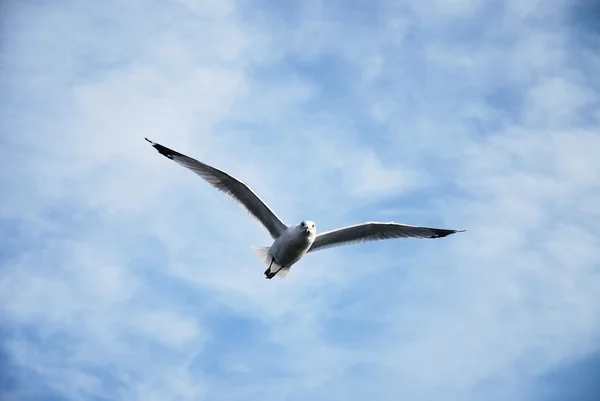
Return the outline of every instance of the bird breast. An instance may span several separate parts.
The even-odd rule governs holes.
[[[298,232],[294,230],[287,230],[275,241],[271,247],[271,256],[274,257],[277,263],[283,266],[290,266],[301,258],[308,250],[314,241],[314,235],[308,236],[301,232]]]

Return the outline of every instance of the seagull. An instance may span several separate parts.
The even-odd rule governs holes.
[[[251,246],[254,253],[267,267],[264,273],[266,279],[271,279],[276,276],[284,278],[288,275],[290,268],[308,253],[336,246],[388,239],[401,238],[441,238],[464,230],[444,229],[414,226],[392,222],[368,222],[335,229],[317,234],[315,222],[308,220],[304,220],[294,225],[286,225],[245,183],[223,171],[145,138],[160,154],[190,170],[202,178],[218,190],[224,193],[242,206],[267,229],[273,240],[272,244],[267,247]]]

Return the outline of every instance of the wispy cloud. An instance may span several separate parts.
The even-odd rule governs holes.
[[[292,3],[175,0],[163,2],[6,2],[2,23],[0,120],[3,200],[0,210],[2,337],[2,399],[277,400],[335,399],[492,400],[586,399],[596,389],[574,392],[569,377],[594,375],[600,327],[600,241],[597,228],[600,221],[600,152],[597,35],[582,10],[568,2],[508,1],[347,2],[338,4],[315,1]],[[466,233],[436,241],[399,240],[328,250],[307,256],[285,281],[267,281],[248,245],[269,245],[269,236],[240,209],[189,172],[158,155],[142,138],[147,137],[224,169],[244,180],[289,224],[309,217],[320,230],[373,219],[466,229]]]

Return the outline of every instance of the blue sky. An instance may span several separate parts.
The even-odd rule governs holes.
[[[588,401],[597,397],[600,360],[600,113],[597,2],[510,0],[292,2],[179,0],[149,1],[8,1],[2,7],[0,78],[0,144],[2,200],[0,211],[0,376],[2,400],[399,400],[459,400]],[[319,230],[371,220],[467,229],[466,233],[437,240],[397,240],[331,249],[309,255],[295,266],[287,280],[264,280],[263,267],[249,245],[269,245],[269,235],[232,202],[191,173],[158,155],[142,138],[146,137],[226,170],[246,181],[288,223],[314,219]]]

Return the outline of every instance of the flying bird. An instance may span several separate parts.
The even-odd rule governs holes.
[[[241,205],[266,228],[273,240],[272,244],[267,247],[252,246],[254,253],[267,267],[264,273],[267,279],[271,279],[276,276],[284,279],[289,272],[290,268],[308,253],[336,246],[395,238],[441,238],[464,230],[444,229],[414,226],[389,222],[368,222],[335,229],[317,234],[315,222],[306,220],[294,225],[286,225],[245,183],[223,171],[145,138],[160,154],[189,169],[198,175],[218,190],[226,194]]]

